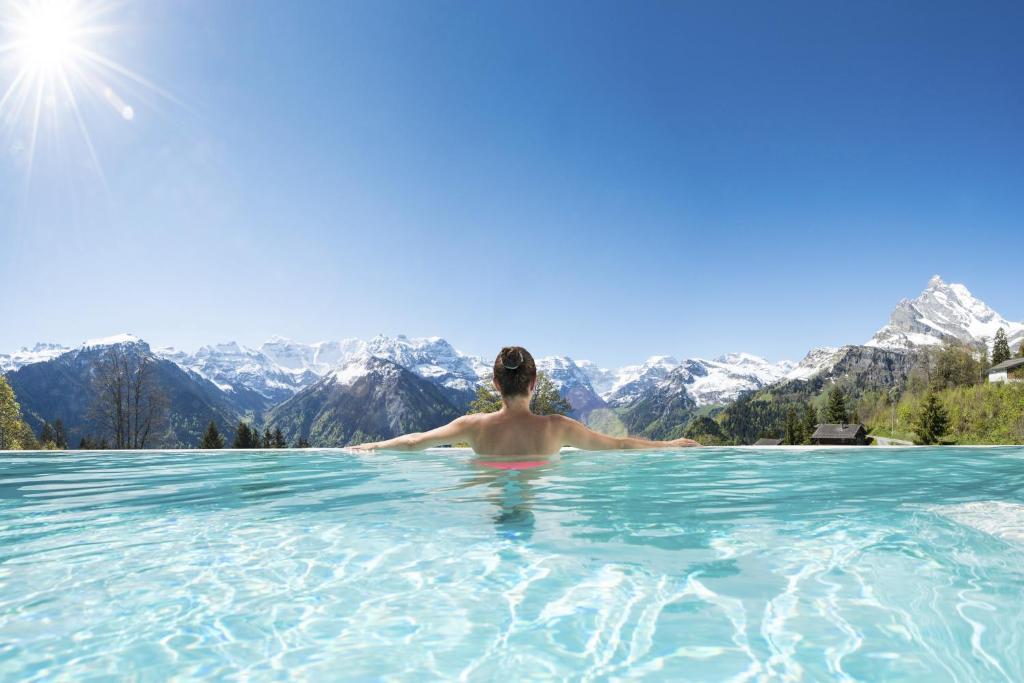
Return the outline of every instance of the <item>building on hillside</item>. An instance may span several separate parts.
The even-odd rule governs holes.
[[[777,446],[782,445],[782,439],[774,438],[761,438],[754,442],[753,446]]]
[[[1024,381],[1024,358],[1020,357],[1007,360],[987,369],[988,379],[990,383],[1010,382]]]
[[[811,443],[815,445],[866,445],[868,440],[866,430],[863,424],[818,424],[815,431],[811,437]]]

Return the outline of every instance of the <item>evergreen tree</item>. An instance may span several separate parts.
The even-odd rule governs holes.
[[[283,449],[287,448],[287,444],[283,435],[283,433],[279,426],[274,431],[272,437],[271,446],[276,449]]]
[[[468,407],[467,414],[488,413],[496,412],[501,409],[502,403],[499,394],[495,391],[484,385],[477,386],[475,398]]]
[[[295,447],[300,449],[309,448],[311,447],[310,443],[305,436],[300,436],[297,442]]]
[[[247,423],[240,421],[237,427],[232,447],[236,449],[246,449],[259,448],[259,435],[258,431],[251,429]]]
[[[944,434],[948,431],[949,423],[948,413],[934,392],[929,391],[922,400],[920,409],[915,418],[913,428],[918,438],[918,443],[926,445],[938,443]]]
[[[265,448],[271,448],[273,441],[273,436],[269,428],[270,427],[266,427],[263,434],[260,447]]]
[[[828,395],[825,417],[825,422],[831,424],[845,424],[849,422],[849,417],[843,392],[838,386],[833,386]]]
[[[798,417],[795,407],[790,406],[786,414],[783,442],[787,445],[795,445],[802,444],[804,440],[803,427]]]
[[[1011,358],[1011,353],[1007,337],[1004,328],[999,328],[996,333],[994,338],[992,354],[992,364],[997,365]]]
[[[211,420],[203,436],[200,449],[223,449],[225,446],[225,441],[222,435],[220,434],[215,421]]]
[[[37,447],[35,436],[22,417],[20,406],[12,389],[4,376],[0,374],[0,450],[31,450]]]
[[[57,418],[54,424],[55,442],[58,448],[62,450],[67,450],[68,446],[67,438],[62,419]]]
[[[531,400],[531,410],[537,415],[568,415],[573,409],[569,401],[562,397],[554,383],[543,373],[538,373],[535,390]]]
[[[803,443],[809,444],[812,436],[817,428],[818,420],[817,411],[811,403],[807,403],[805,408],[802,427],[803,437]]]

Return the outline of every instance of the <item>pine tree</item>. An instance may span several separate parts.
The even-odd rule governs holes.
[[[786,414],[784,434],[784,443],[787,445],[797,445],[803,443],[804,439],[803,431],[803,427],[798,418],[796,408],[791,405]]]
[[[202,449],[223,449],[225,446],[225,441],[222,435],[220,434],[215,421],[211,420],[205,433],[204,433],[200,447]]]
[[[828,398],[825,415],[825,422],[831,424],[845,424],[849,422],[849,418],[843,391],[837,386],[833,386],[829,393]]]
[[[992,364],[997,365],[1011,358],[1011,353],[1007,337],[1004,328],[999,328],[996,333],[994,338],[992,354]]]
[[[54,422],[55,441],[58,448],[62,450],[67,450],[68,446],[67,438],[62,419],[58,418]]]
[[[273,433],[272,440],[272,447],[276,449],[283,449],[287,448],[287,444],[282,431],[280,427],[276,427]]]
[[[477,387],[475,398],[468,407],[467,414],[488,413],[496,412],[501,409],[502,405],[501,399],[497,392],[483,385]]]
[[[257,431],[250,429],[249,425],[243,421],[239,421],[232,447],[236,449],[250,449],[259,447],[259,435]]]
[[[265,448],[272,448],[273,436],[268,426],[264,431],[260,446],[258,447]]]
[[[920,409],[915,418],[913,428],[918,438],[918,443],[926,445],[938,443],[944,434],[948,431],[949,421],[948,413],[934,392],[929,391],[922,400]]]
[[[312,447],[306,437],[300,436],[297,442],[295,447],[301,449],[308,448]]]
[[[555,384],[543,373],[538,373],[535,390],[531,402],[531,410],[537,415],[568,415],[573,409],[569,401],[562,397]]]
[[[803,435],[803,443],[809,444],[812,436],[817,428],[818,420],[817,412],[812,403],[808,403],[805,408],[802,427]]]

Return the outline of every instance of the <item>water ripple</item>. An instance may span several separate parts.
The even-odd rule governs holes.
[[[428,679],[721,680],[1023,680],[1024,660],[1024,450],[995,448],[891,451],[880,448],[814,451],[722,449],[650,454],[572,453],[532,470],[489,470],[461,451],[356,456],[334,452],[183,453],[0,456],[0,678],[23,680],[100,678],[306,680],[332,678],[413,680]]]

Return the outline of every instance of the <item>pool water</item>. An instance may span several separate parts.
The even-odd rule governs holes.
[[[555,460],[496,466],[459,450],[355,455],[337,451],[189,452],[0,455],[0,680],[84,680],[89,678],[298,680],[547,679],[1020,681],[1024,679],[1024,448],[946,448],[938,449],[702,449],[657,453],[564,453]]]

